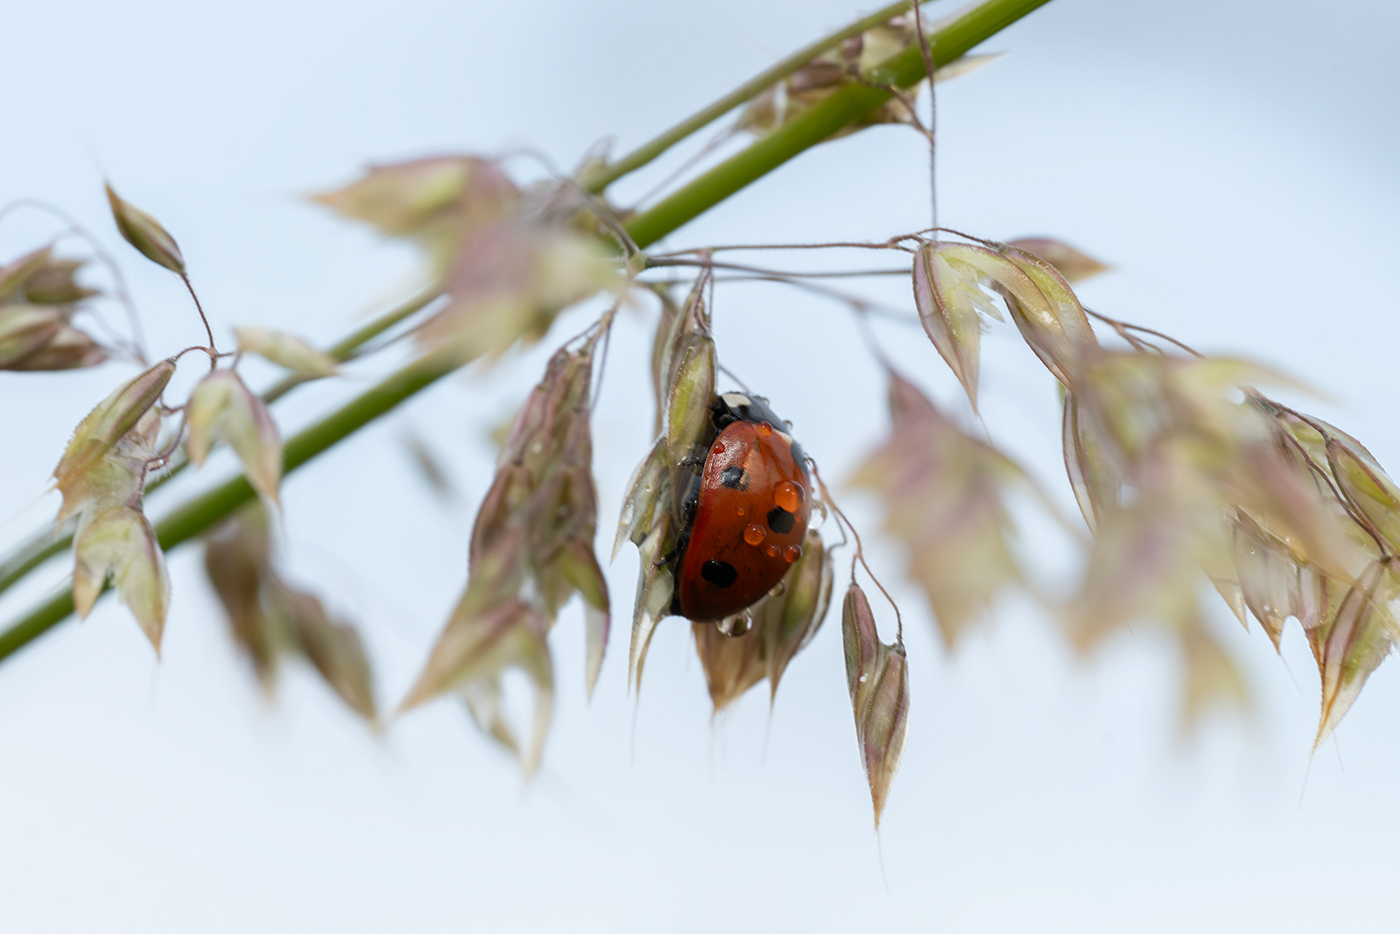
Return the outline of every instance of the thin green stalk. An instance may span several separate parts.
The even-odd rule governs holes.
[[[916,44],[869,75],[870,85],[852,84],[840,90],[825,101],[784,124],[655,205],[628,224],[628,230],[639,245],[658,240],[802,152],[831,137],[834,133],[866,116],[890,100],[893,94],[878,85],[905,88],[926,77],[924,58]],[[951,62],[1005,27],[1045,4],[1049,0],[988,0],[929,34],[934,64]]]
[[[50,559],[66,552],[71,548],[76,519],[51,527],[37,534],[14,550],[0,564],[0,594],[24,578],[27,574]],[[429,304],[439,294],[434,290],[427,290],[369,322],[326,350],[327,354],[341,362],[351,360],[363,345]],[[295,374],[289,374],[262,394],[263,402],[270,404],[311,378]],[[145,491],[149,494],[184,470],[188,461],[179,461],[167,472],[150,483]]]
[[[892,98],[890,92],[862,85],[847,87],[627,223],[627,231],[641,249],[647,246],[850,123],[854,123]],[[288,441],[284,451],[284,471],[291,471],[451,371],[452,367],[440,359],[426,358],[409,365]],[[1049,0],[988,0],[931,34],[935,63],[956,58]],[[212,527],[254,495],[245,478],[240,476],[188,502],[156,526],[161,545],[167,549]],[[0,660],[15,652],[72,613],[71,591],[65,590],[24,616],[0,636]],[[908,87],[926,75],[922,53],[916,48],[899,55],[871,77],[887,86]]]
[[[718,100],[617,161],[600,167],[584,176],[581,184],[594,194],[600,194],[616,180],[648,164],[672,147],[750,100],[810,62],[815,57],[847,40],[887,21],[910,9],[912,0],[899,0],[835,33],[831,34],[792,54]]]

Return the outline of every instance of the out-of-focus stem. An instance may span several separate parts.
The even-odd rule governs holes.
[[[634,219],[627,227],[638,244],[655,242],[779,166],[888,102],[893,95],[880,86],[904,88],[915,84],[926,76],[924,54],[913,46],[868,75],[869,84],[849,84],[824,101],[782,125],[674,193]],[[988,0],[929,33],[934,66],[951,62],[1002,29],[1041,6],[1049,0]]]
[[[824,52],[910,9],[912,0],[899,0],[854,23],[811,44],[779,62],[731,92],[617,161],[600,167],[584,176],[581,183],[590,191],[598,195],[616,180],[648,164],[672,147],[760,94],[765,90],[793,73]]]

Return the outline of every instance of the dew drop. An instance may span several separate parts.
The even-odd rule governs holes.
[[[744,531],[744,539],[748,544],[756,546],[762,543],[766,537],[766,531],[761,525],[755,524],[749,524]]]
[[[774,501],[777,506],[790,513],[797,513],[805,496],[805,492],[802,486],[791,481],[784,481],[775,488]]]
[[[733,637],[741,636],[748,632],[754,623],[751,615],[747,610],[733,616],[717,621],[717,628],[720,633],[726,636]]]
[[[770,544],[765,548],[765,553],[771,558],[775,558],[779,555],[780,549],[776,544]]]
[[[721,454],[725,452],[725,445],[720,441],[716,440],[713,444],[711,450],[715,454]]]
[[[780,596],[785,593],[786,587],[784,581],[780,580],[769,590],[769,595],[776,597]]]
[[[760,436],[764,437],[768,437],[772,435],[773,431],[772,425],[766,421],[762,421],[757,426],[757,431]]]
[[[743,505],[738,506],[736,511],[738,516],[741,517],[745,516],[747,512],[747,506]]]
[[[784,551],[784,558],[789,563],[795,562],[802,554],[802,548],[798,545],[794,544],[787,547]]]

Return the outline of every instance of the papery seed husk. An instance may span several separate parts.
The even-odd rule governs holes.
[[[222,369],[209,374],[196,387],[190,399],[188,414],[189,432],[186,448],[192,462],[201,466],[214,443],[227,442],[242,462],[249,481],[256,491],[275,503],[278,498],[282,466],[282,444],[279,432],[265,404],[249,390],[234,370]]]
[[[858,717],[868,691],[865,675],[876,657],[879,641],[873,614],[862,588],[853,583],[849,587],[843,602],[842,628],[843,634],[843,645],[849,693]]]
[[[1321,716],[1314,749],[1330,734],[1355,701],[1370,674],[1393,648],[1397,640],[1397,625],[1389,605],[1396,587],[1390,564],[1391,558],[1374,562],[1362,573],[1341,602],[1333,622],[1309,630],[1309,640],[1318,664],[1322,685]]]
[[[740,635],[724,634],[716,623],[691,623],[692,632],[714,711],[717,714],[762,680],[766,674],[763,640],[756,627]],[[762,612],[755,606],[755,612]]]
[[[802,555],[783,578],[784,589],[778,618],[771,623],[764,620],[756,627],[765,644],[766,675],[770,684],[770,701],[775,697],[782,676],[791,660],[810,642],[822,624],[828,611],[834,580],[834,566],[832,558],[819,533],[809,529],[802,546]]]
[[[698,446],[702,445],[710,429],[710,405],[715,395],[716,379],[716,355],[713,341],[704,337],[695,337],[680,352],[676,367],[676,376],[671,388],[668,406],[667,431],[668,458],[672,468],[680,465]]]
[[[95,366],[107,360],[107,351],[86,333],[70,326],[65,325],[52,334],[46,342],[23,357],[3,368],[21,372],[60,371]]]
[[[163,556],[150,523],[138,509],[125,506],[104,512],[85,527],[74,539],[75,565],[73,591],[75,608],[81,617],[86,617],[103,589],[110,572],[121,602],[129,608],[158,654],[170,598],[170,584]]]
[[[52,255],[52,247],[45,246],[23,255],[0,268],[0,302],[6,302],[21,289],[30,276],[48,264]]]
[[[274,584],[276,605],[288,618],[301,650],[323,678],[352,709],[369,721],[375,718],[373,681],[368,659],[359,635],[353,627],[332,620],[317,597]]]
[[[109,183],[105,187],[111,210],[118,229],[125,240],[149,260],[181,275],[185,273],[185,262],[176,241],[160,224],[155,218],[119,197]]]
[[[24,361],[49,343],[66,325],[64,316],[56,309],[24,304],[0,305],[0,369],[21,369]]]
[[[277,655],[286,639],[278,639],[262,607],[261,596],[264,579],[271,574],[266,516],[258,502],[253,508],[240,510],[233,519],[221,525],[205,542],[205,571],[229,621],[235,641],[246,651],[264,688],[270,691],[276,671]]]
[[[674,546],[674,533],[671,514],[667,511],[663,513],[655,526],[638,547],[638,554],[640,567],[629,651],[629,683],[634,690],[639,690],[646,657],[657,623],[668,614],[674,587],[674,580],[670,569],[659,565],[657,560]]]
[[[328,377],[337,374],[338,360],[310,346],[306,341],[285,332],[258,327],[240,327],[234,329],[240,351],[253,353],[308,378]]]
[[[132,429],[157,401],[175,371],[175,360],[166,359],[123,384],[90,412],[77,427],[53,475],[60,488],[73,483],[82,474],[92,469],[122,436]]]
[[[1008,241],[1006,245],[1037,256],[1052,265],[1066,281],[1072,284],[1109,270],[1108,266],[1093,258],[1064,242],[1053,238],[1033,237]]]

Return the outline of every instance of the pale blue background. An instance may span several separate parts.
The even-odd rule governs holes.
[[[1175,736],[1175,660],[1149,632],[1122,638],[1089,663],[1075,660],[1035,609],[1013,600],[953,658],[938,649],[920,598],[905,587],[914,702],[907,753],[877,842],[854,745],[835,619],[789,671],[771,718],[760,690],[714,724],[685,627],[673,621],[657,636],[639,709],[625,694],[626,619],[617,625],[596,697],[583,701],[581,624],[571,610],[555,633],[561,697],[543,774],[529,788],[453,702],[438,702],[374,737],[300,667],[271,706],[262,702],[200,575],[197,551],[174,555],[175,601],[160,664],[125,611],[108,601],[84,625],[68,624],[0,669],[0,918],[10,931],[760,930],[1179,931],[1381,929],[1394,924],[1400,693],[1394,661],[1381,669],[1305,781],[1316,712],[1316,677],[1300,633],[1289,631],[1281,663],[1257,628],[1247,636],[1217,605],[1220,634],[1247,666],[1257,701],[1252,717],[1215,720],[1194,743]],[[850,0],[571,3],[51,2],[7,7],[0,202],[33,195],[64,205],[116,245],[99,190],[103,173],[175,231],[218,327],[261,322],[330,341],[405,282],[409,257],[297,201],[297,194],[346,180],[367,160],[533,145],[566,167],[608,133],[626,149],[857,12]],[[1082,290],[1086,303],[1216,351],[1247,354],[1294,371],[1332,394],[1310,408],[1364,439],[1385,465],[1400,467],[1396,419],[1397,67],[1393,50],[1400,12],[1392,3],[1057,0],[987,45],[1005,58],[940,92],[942,220],[990,237],[1059,234],[1117,267]],[[386,705],[402,697],[463,583],[469,519],[491,476],[487,434],[538,376],[547,346],[447,382],[287,482],[286,544],[298,577],[364,626]],[[715,317],[725,362],[768,393],[830,476],[842,477],[885,429],[880,380],[841,308],[765,285],[722,289]],[[915,133],[884,127],[814,151],[673,237],[674,244],[884,237],[926,224],[926,151]],[[38,499],[72,424],[127,371],[109,367],[83,374],[0,377],[0,543],[20,539],[53,513],[55,498]],[[995,439],[1038,471],[1065,504],[1053,382],[1010,332],[988,335],[983,414]],[[611,525],[625,477],[647,443],[643,318],[632,316],[617,331],[596,427],[603,526]],[[199,328],[173,280],[121,247],[154,347],[163,353],[199,339]],[[918,331],[888,327],[884,343],[950,410],[967,414],[954,383]],[[418,432],[453,469],[461,499],[446,509],[414,477],[401,438]],[[293,429],[348,392],[344,384],[300,392],[278,414]],[[53,226],[29,214],[0,224],[0,257],[23,250]],[[613,594],[625,619],[637,562],[629,548],[612,569]],[[0,601],[8,621],[58,579],[54,575]],[[853,516],[876,535],[871,501],[847,493]],[[906,285],[886,282],[869,290],[907,308]],[[876,565],[897,578],[899,552],[876,546]],[[619,187],[621,197],[646,190],[662,171]]]

